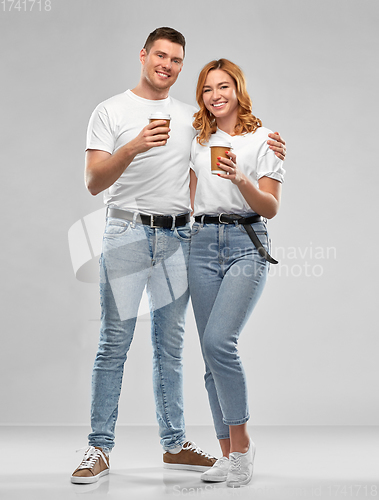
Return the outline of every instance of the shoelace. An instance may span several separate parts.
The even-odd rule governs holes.
[[[202,450],[193,442],[189,442],[184,445],[183,445],[182,449],[185,450],[193,451],[198,454],[205,457],[210,459],[215,457],[207,453]]]
[[[92,469],[96,463],[100,456],[102,458],[105,464],[107,464],[107,461],[102,451],[97,449],[92,446],[90,446],[86,451],[83,459],[81,463],[78,468],[79,469]]]
[[[220,458],[214,463],[213,467],[221,467],[224,465],[222,464],[228,463],[229,465],[229,459],[226,457],[224,456]]]
[[[232,452],[229,456],[230,462],[230,472],[239,472],[241,469],[241,456],[240,454],[236,455],[235,456]]]

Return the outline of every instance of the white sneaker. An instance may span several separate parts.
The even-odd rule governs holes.
[[[239,487],[247,484],[251,481],[253,473],[253,465],[256,447],[252,440],[250,440],[250,445],[248,451],[245,453],[234,452],[229,454],[230,464],[229,471],[227,477],[227,486],[232,487]]]
[[[201,475],[201,480],[206,481],[215,482],[219,482],[226,481],[229,468],[229,459],[226,457],[222,457],[216,461],[212,467]]]

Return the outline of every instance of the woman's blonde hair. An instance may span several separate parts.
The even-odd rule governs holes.
[[[237,91],[238,109],[237,122],[235,128],[235,134],[238,135],[251,132],[255,132],[262,124],[261,120],[252,114],[252,103],[246,89],[246,81],[243,72],[237,65],[226,59],[220,59],[209,62],[201,71],[199,75],[196,91],[196,99],[200,109],[194,116],[193,128],[200,131],[197,140],[201,145],[210,140],[211,134],[215,133],[217,128],[216,119],[206,108],[203,99],[203,88],[209,72],[218,69],[225,71],[234,80]]]

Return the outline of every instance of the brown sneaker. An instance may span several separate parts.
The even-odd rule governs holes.
[[[90,446],[86,451],[83,459],[81,463],[71,476],[71,482],[78,484],[85,484],[97,482],[99,478],[109,473],[109,458],[103,453],[102,448]]]
[[[216,458],[206,453],[196,446],[193,442],[188,441],[182,445],[182,449],[179,453],[175,454],[166,451],[163,456],[164,468],[168,468],[181,470],[204,471],[210,469],[217,460]]]

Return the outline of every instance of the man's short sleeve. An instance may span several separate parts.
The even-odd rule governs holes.
[[[190,153],[190,167],[195,173],[198,178],[198,168],[195,167],[195,162],[197,154],[198,149],[198,145],[196,137],[197,137],[196,135],[192,142]]]
[[[102,105],[99,105],[92,114],[90,118],[87,131],[86,150],[93,149],[105,151],[111,154],[114,152],[114,147],[115,141],[114,136],[107,111]]]

